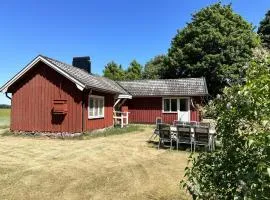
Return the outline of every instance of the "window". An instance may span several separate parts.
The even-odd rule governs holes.
[[[180,99],[180,111],[188,111],[188,100],[186,99]]]
[[[177,110],[177,99],[171,99],[171,111],[176,112]]]
[[[170,99],[164,99],[164,111],[168,111],[169,113],[170,109]]]
[[[104,116],[104,97],[101,96],[91,95],[89,98],[88,116],[89,119],[98,118],[103,118]]]
[[[165,98],[167,99],[163,99],[163,111],[166,112],[177,112],[177,99],[173,99]]]

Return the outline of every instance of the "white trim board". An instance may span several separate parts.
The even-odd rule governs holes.
[[[127,94],[119,94],[117,98],[120,99],[132,99],[132,96]]]
[[[71,81],[76,84],[77,88],[81,91],[85,88],[85,85],[80,82],[76,79],[71,76],[67,73],[52,63],[48,61],[44,58],[42,56],[38,56],[22,70],[11,79],[4,85],[0,88],[0,92],[4,92],[3,93],[7,92],[8,88],[13,84],[26,73],[40,61],[41,61],[46,64],[53,69]]]

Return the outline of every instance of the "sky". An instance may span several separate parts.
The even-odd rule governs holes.
[[[213,0],[129,0],[119,0],[109,1],[99,0],[83,1],[79,0],[73,1],[63,1],[53,0],[40,1],[32,0],[16,1],[11,0],[7,1],[2,1],[0,7],[0,87],[17,73],[39,54],[54,58],[61,61],[71,64],[73,56],[90,56],[92,64],[92,73],[98,74],[102,75],[102,71],[107,63],[113,60],[127,69],[130,62],[135,58],[139,63],[144,64],[156,55],[162,54],[166,54],[172,39],[176,34],[178,29],[184,28],[187,22],[190,22],[192,13],[199,11],[202,8],[218,1]],[[267,10],[270,9],[270,0],[251,0],[247,1],[241,0],[220,1],[225,4],[232,3],[233,10],[255,26],[262,20]],[[10,100],[6,98],[4,94],[0,94],[0,104],[10,104]]]

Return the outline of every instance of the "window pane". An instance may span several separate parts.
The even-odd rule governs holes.
[[[188,99],[180,99],[180,111],[188,111]]]
[[[89,107],[90,108],[89,111],[89,115],[92,116],[94,115],[94,103],[92,98],[90,98]]]
[[[170,111],[170,99],[164,99],[164,111]]]
[[[95,107],[94,112],[94,116],[98,116],[98,100],[96,99],[94,99],[94,105]]]
[[[104,114],[104,103],[103,99],[100,99],[99,102],[99,116],[103,116]]]
[[[177,99],[171,99],[171,111],[177,111]]]

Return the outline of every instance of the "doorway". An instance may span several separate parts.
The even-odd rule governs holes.
[[[178,117],[179,122],[180,121],[189,122],[190,120],[190,99],[188,98],[180,98],[179,101]]]

